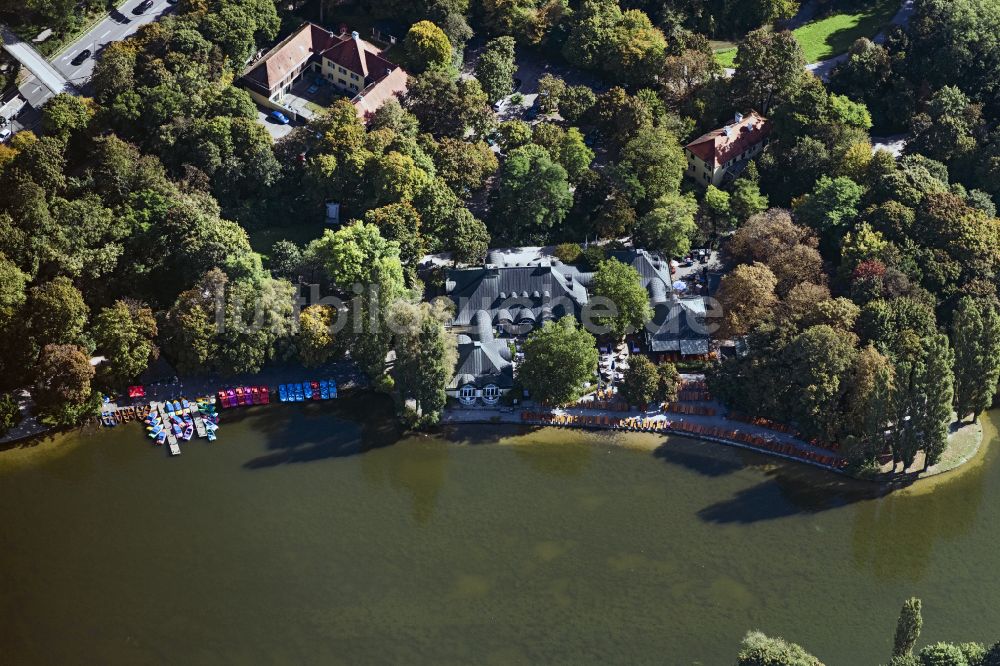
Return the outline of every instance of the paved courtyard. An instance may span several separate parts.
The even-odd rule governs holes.
[[[308,120],[320,113],[331,105],[336,99],[347,96],[332,85],[315,75],[305,74],[292,87],[285,97],[284,104],[295,111],[301,120]]]
[[[270,116],[271,110],[258,107],[257,112],[257,119],[260,124],[263,125],[275,141],[286,136],[293,130],[294,126],[291,124],[284,125],[279,123]]]

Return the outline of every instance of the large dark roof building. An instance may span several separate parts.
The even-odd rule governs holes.
[[[459,327],[468,327],[478,311],[485,311],[493,325],[511,333],[525,333],[547,321],[558,319],[568,314],[578,318],[588,299],[586,288],[576,279],[577,271],[568,269],[557,261],[539,260],[526,265],[508,266],[487,265],[480,267],[450,270],[446,278],[446,293],[456,303],[456,314],[452,324]]]
[[[496,404],[502,395],[510,390],[514,383],[514,375],[510,349],[506,341],[494,339],[490,316],[486,311],[479,311],[474,315],[472,330],[467,334],[459,334],[458,339],[458,358],[453,379],[446,388],[446,393],[468,406],[480,401],[488,405]]]
[[[590,302],[588,291],[595,273],[545,257],[526,258],[516,252],[490,251],[486,266],[451,270],[446,275],[446,293],[457,306],[452,325],[457,328],[482,331],[485,324],[508,335],[524,335],[547,321],[571,315],[579,319]],[[673,359],[709,354],[709,337],[705,327],[706,300],[700,296],[678,297],[673,289],[669,259],[642,249],[610,251],[607,256],[633,267],[639,275],[642,286],[648,293],[654,316],[649,326],[637,336],[654,356]],[[482,359],[486,352],[475,352]]]

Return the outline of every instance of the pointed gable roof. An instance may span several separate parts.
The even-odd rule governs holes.
[[[392,70],[396,68],[394,64],[382,57],[377,47],[359,37],[355,33],[350,36],[341,40],[322,51],[323,57],[349,70],[366,77],[381,78]]]

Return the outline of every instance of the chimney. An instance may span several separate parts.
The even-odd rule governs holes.
[[[738,124],[743,120],[743,116],[741,113],[737,112],[735,114],[735,123]]]
[[[356,31],[352,31],[351,33],[352,39],[356,40],[355,41],[359,40],[360,36],[358,32]]]

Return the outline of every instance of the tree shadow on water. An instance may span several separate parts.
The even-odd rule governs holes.
[[[747,524],[804,514],[815,514],[847,506],[855,502],[877,498],[891,492],[891,488],[862,482],[817,470],[794,470],[785,468],[767,473],[770,478],[759,484],[737,491],[733,497],[710,505],[698,511],[697,515],[702,521],[720,524]]]
[[[718,445],[713,445],[713,451],[689,442],[679,442],[675,440],[669,440],[655,449],[652,454],[657,459],[672,464],[680,466],[708,477],[719,477],[728,475],[747,467],[737,457],[734,450],[723,450]]]
[[[402,431],[395,416],[391,398],[373,393],[362,392],[333,402],[299,403],[275,406],[283,412],[276,418],[274,406],[265,412],[245,413],[233,420],[253,419],[253,430],[264,435],[270,453],[248,460],[243,466],[248,469],[262,469],[279,465],[358,455],[367,451],[393,444],[401,438]]]
[[[437,437],[451,443],[473,445],[495,444],[502,439],[526,435],[542,429],[538,426],[505,423],[489,424],[470,424],[454,423],[443,427],[431,433]]]

